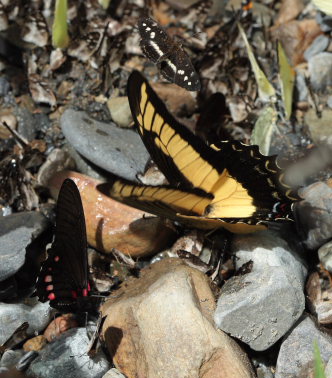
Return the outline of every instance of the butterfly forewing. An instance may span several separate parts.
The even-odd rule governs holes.
[[[170,183],[174,186],[181,184],[184,187],[191,188],[196,187],[205,190],[203,186],[198,186],[204,176],[197,175],[197,181],[192,173],[201,170],[215,175],[217,179],[223,170],[221,161],[219,165],[221,167],[218,171],[214,168],[215,164],[216,154],[213,150],[203,143],[203,141],[192,133],[184,126],[177,121],[168,111],[165,105],[155,93],[141,74],[136,71],[133,72],[128,81],[128,94],[129,102],[135,123],[145,145],[154,161]],[[191,166],[192,163],[195,167]]]
[[[138,20],[138,28],[141,38],[140,45],[145,56],[153,62],[157,64],[163,76],[168,80],[190,91],[198,91],[200,88],[200,84],[199,77],[192,64],[189,57],[180,45],[180,44],[174,41],[160,25],[149,17]]]
[[[44,302],[50,299],[50,305],[62,311],[74,311],[79,309],[80,305],[78,301],[79,298],[86,297],[89,289],[88,276],[87,249],[87,242],[84,213],[81,199],[79,191],[75,183],[71,179],[66,179],[62,185],[58,198],[56,212],[56,221],[55,236],[51,248],[48,252],[48,258],[43,264],[38,279],[36,287],[36,291],[40,301]]]
[[[173,42],[164,29],[153,20],[147,17],[138,20],[138,28],[141,38],[140,45],[144,54],[149,59],[155,63],[159,62],[166,58],[171,52],[173,47]]]
[[[57,251],[65,261],[64,265],[64,269],[70,271],[77,288],[82,289],[87,288],[88,284],[87,244],[86,227],[83,207],[80,194],[76,185],[71,179],[65,180],[59,193],[57,204],[55,244]]]

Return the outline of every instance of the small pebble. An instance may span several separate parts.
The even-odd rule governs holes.
[[[62,334],[72,328],[78,327],[78,324],[73,314],[67,313],[69,314],[64,314],[56,318],[49,324],[44,332],[44,338],[49,342],[53,341],[54,339]]]
[[[314,90],[321,93],[326,91],[332,84],[332,53],[326,52],[322,52],[308,59],[308,68],[310,77],[310,81],[312,86]]]
[[[318,252],[318,256],[321,263],[325,269],[332,273],[332,241],[330,241],[319,248]]]
[[[324,51],[328,46],[330,41],[329,37],[328,37],[324,35],[319,35],[306,50],[304,54],[305,59],[308,61],[313,57],[318,54]]]
[[[117,125],[121,127],[126,128],[130,127],[133,121],[131,111],[129,105],[128,98],[124,96],[122,97],[117,97],[111,98],[107,101],[107,105],[109,109],[112,119]]]
[[[40,335],[27,340],[23,345],[23,350],[26,351],[38,351],[42,349],[46,344],[47,342],[46,338],[42,335]]]

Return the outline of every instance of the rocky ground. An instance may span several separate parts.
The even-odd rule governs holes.
[[[241,1],[136,1],[111,1],[109,5],[93,0],[69,1],[67,14],[70,42],[63,50],[52,46],[53,1],[28,2],[0,0],[0,357],[0,377],[168,377],[314,377],[314,346],[317,342],[327,377],[332,377],[332,183],[331,176],[332,154],[332,45],[331,41],[332,19],[306,0],[256,1],[250,11],[241,10]],[[208,143],[226,139],[258,144],[267,155],[278,154],[289,185],[298,186],[302,200],[294,205],[294,222],[281,228],[273,224],[268,230],[247,235],[232,235],[220,230],[211,232],[190,229],[121,204],[99,193],[95,187],[112,174],[131,180],[157,182],[160,176],[133,125],[126,92],[127,79],[134,69],[142,71],[173,115]],[[98,291],[108,296],[101,310],[106,319],[100,332],[101,344],[93,357],[86,353],[96,325],[96,318],[74,314],[59,314],[46,303],[40,303],[33,293],[47,244],[52,241],[56,198],[62,182],[67,177],[74,179],[80,191],[86,220],[91,280]],[[160,74],[156,65],[144,56],[139,46],[138,19],[147,13],[145,9],[187,52],[201,80],[201,91],[190,92],[166,81]],[[268,81],[264,88],[252,69],[251,50]],[[284,61],[276,41],[281,43],[289,64],[279,64]],[[252,50],[245,43],[236,22],[241,24]]]

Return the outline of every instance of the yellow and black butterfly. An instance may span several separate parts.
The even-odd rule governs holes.
[[[117,179],[110,183],[99,184],[98,188],[101,192],[119,201],[147,212],[172,219],[193,227],[211,229],[222,227],[234,233],[247,233],[267,228],[266,221],[291,220],[292,215],[291,210],[292,202],[299,199],[296,193],[282,182],[283,173],[276,163],[276,157],[267,157],[260,154],[257,146],[248,146],[236,141],[224,141],[215,146],[208,146],[171,115],[165,105],[152,89],[146,79],[136,70],[130,76],[128,82],[128,97],[136,127],[153,160],[168,180],[169,185],[157,186],[142,185],[122,179]]]

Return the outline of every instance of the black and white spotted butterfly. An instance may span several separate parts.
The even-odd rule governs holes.
[[[157,64],[162,75],[168,80],[190,91],[198,91],[200,88],[200,80],[191,62],[189,57],[183,49],[180,44],[173,40],[161,26],[154,20],[148,17],[145,17],[138,20],[138,28],[141,39],[140,46],[145,56],[153,62]]]

